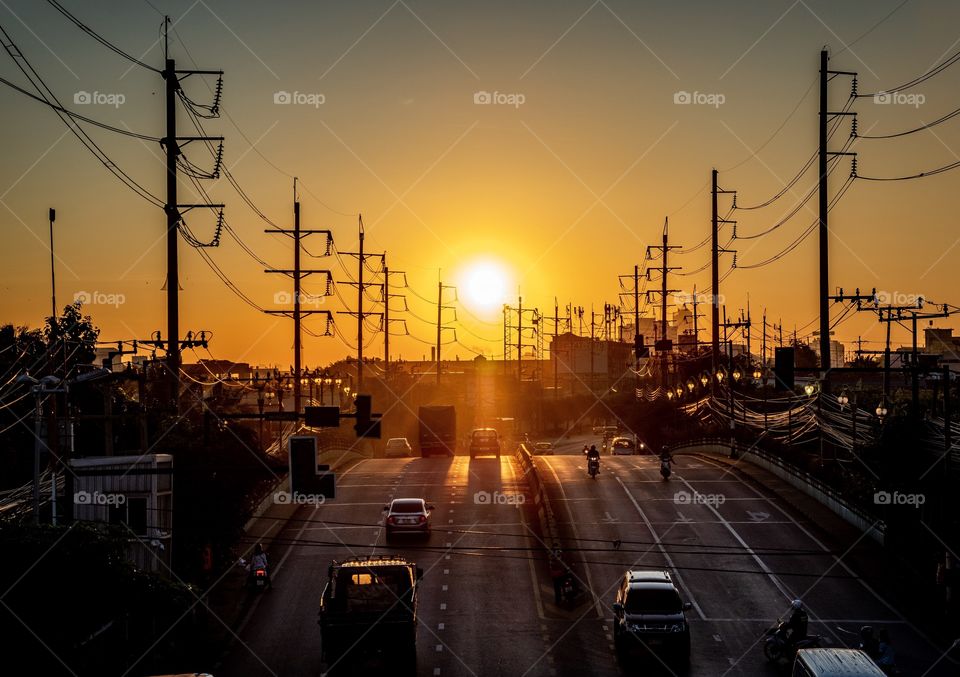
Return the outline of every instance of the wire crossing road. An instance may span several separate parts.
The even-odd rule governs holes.
[[[361,461],[340,477],[337,499],[318,506],[302,506],[271,548],[275,569],[274,589],[258,597],[218,675],[320,675],[330,667],[321,663],[321,635],[316,619],[329,561],[354,555],[400,554],[423,568],[417,645],[418,675],[537,676],[630,674],[636,667],[646,674],[755,676],[783,674],[765,661],[759,639],[795,597],[803,598],[809,607],[812,633],[824,634],[832,646],[853,640],[835,628],[857,631],[863,623],[889,629],[903,674],[949,675],[955,667],[907,623],[876,592],[854,577],[817,527],[800,519],[789,506],[716,463],[692,457],[679,457],[669,483],[659,478],[657,461],[651,456],[604,457],[599,477],[592,481],[579,454],[536,457],[575,573],[587,593],[573,608],[556,607],[544,555],[545,547],[533,522],[537,513],[518,464],[513,458],[383,459]],[[620,665],[613,650],[612,603],[618,581],[628,567],[670,569],[685,601],[691,602],[692,653],[688,669],[647,658],[639,664]],[[435,505],[431,540],[399,540],[386,545],[381,522],[383,506],[395,497],[422,497]],[[391,669],[389,656],[354,656],[349,665],[335,665],[346,674],[378,674]]]

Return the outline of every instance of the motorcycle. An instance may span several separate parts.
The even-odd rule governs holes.
[[[671,466],[669,461],[663,460],[660,465],[660,474],[664,480],[668,480],[670,476],[671,472]]]
[[[600,461],[597,459],[588,459],[588,473],[592,479],[595,479],[599,471],[600,465]]]
[[[564,580],[561,586],[561,601],[566,604],[571,604],[574,602],[577,592],[573,577],[572,575],[567,575]]]
[[[254,590],[261,591],[267,587],[269,583],[267,571],[265,567],[257,567],[252,570],[251,575],[251,585]]]
[[[784,622],[780,621],[765,632],[764,647],[764,653],[769,662],[777,662],[783,659],[792,659],[799,649],[817,648],[821,646],[822,638],[818,635],[811,635],[796,641],[791,640],[787,635],[787,629]]]

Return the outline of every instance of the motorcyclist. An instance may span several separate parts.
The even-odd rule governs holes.
[[[809,620],[802,601],[798,599],[794,599],[791,604],[792,613],[789,619],[782,627],[786,634],[786,638],[790,643],[795,645],[800,641],[807,637]]]
[[[254,548],[253,554],[247,568],[252,578],[257,570],[262,569],[266,572],[267,586],[271,586],[270,568],[267,555],[260,543],[257,543]]]
[[[587,445],[585,444],[582,452],[585,456],[588,455],[589,451],[589,445]]]
[[[591,445],[587,453],[587,465],[589,471],[591,463],[596,463],[597,470],[599,470],[600,462],[600,453],[597,449],[595,445]]]
[[[661,463],[672,463],[672,455],[670,451],[668,446],[664,445],[661,449],[660,458]]]
[[[872,659],[876,660],[880,653],[879,640],[876,635],[872,626],[867,625],[860,628],[860,649],[869,655]]]

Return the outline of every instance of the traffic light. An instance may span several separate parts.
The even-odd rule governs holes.
[[[645,340],[643,335],[636,334],[635,337],[635,355],[636,359],[649,358],[650,352],[649,347],[645,346]]]
[[[795,383],[794,375],[795,365],[795,351],[793,347],[777,347],[775,350],[775,360],[774,371],[775,381],[774,385],[776,390],[793,390]]]
[[[369,395],[358,395],[355,401],[356,413],[356,423],[354,427],[358,437],[381,438],[381,422],[379,416],[372,414],[372,397]]]
[[[339,407],[335,406],[306,406],[304,409],[304,422],[306,426],[315,428],[328,427],[339,427],[340,413]]]

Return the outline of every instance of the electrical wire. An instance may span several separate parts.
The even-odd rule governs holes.
[[[163,207],[164,202],[145,188],[119,167],[87,133],[76,123],[71,124],[73,118],[60,111],[64,108],[61,102],[30,63],[22,51],[13,40],[1,23],[0,30],[6,40],[3,46],[7,53],[45,102],[53,107],[55,102],[54,111],[74,135],[101,163],[110,172],[141,197],[156,206]]]
[[[957,51],[940,64],[934,67],[925,73],[907,82],[895,87],[885,89],[874,93],[862,94],[857,94],[857,98],[871,98],[891,92],[900,92],[914,87],[937,75],[953,65],[960,59],[960,51]]]
[[[915,128],[900,132],[887,134],[875,135],[863,135],[857,134],[857,139],[889,139],[903,137],[921,131],[929,129],[945,122],[960,114],[960,107],[945,115],[931,122]]]
[[[132,56],[103,37],[81,21],[67,10],[56,0],[46,0],[51,5],[65,17],[88,35],[107,48],[131,62],[155,73],[160,74],[162,71]]]

